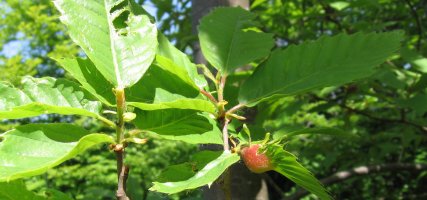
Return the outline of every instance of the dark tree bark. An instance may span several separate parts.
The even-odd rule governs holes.
[[[241,162],[231,167],[230,174],[231,172],[231,184],[232,200],[249,200],[253,199],[260,200],[268,200],[268,191],[266,183],[261,176],[250,172]],[[197,34],[197,28],[200,19],[215,7],[222,6],[240,6],[245,9],[249,8],[249,0],[192,0],[192,30],[194,34]],[[216,181],[210,188],[206,187],[203,188],[203,196],[205,200],[221,200],[225,199],[224,192],[222,188],[221,181]],[[198,41],[193,44],[194,55],[193,53],[195,62],[206,64],[206,61],[202,54],[199,43]],[[221,150],[223,146],[216,146],[209,145],[205,146],[201,146],[202,149]]]

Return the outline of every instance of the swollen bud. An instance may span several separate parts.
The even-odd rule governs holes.
[[[136,114],[131,112],[127,112],[123,114],[123,118],[125,122],[129,122],[136,118]]]
[[[262,173],[273,169],[274,168],[272,163],[269,157],[264,153],[258,152],[258,149],[262,146],[258,144],[255,144],[248,147],[244,147],[240,152],[240,156],[241,156],[245,164],[248,168],[251,171],[255,173]]]

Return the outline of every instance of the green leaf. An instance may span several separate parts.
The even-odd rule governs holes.
[[[114,87],[98,70],[95,66],[89,59],[73,58],[54,58],[57,62],[79,82],[83,87],[98,99],[102,102],[110,106],[115,104],[115,97],[112,90]]]
[[[144,111],[139,110],[136,112],[137,116],[135,120],[133,121],[138,128],[148,132],[154,133],[165,139],[176,140],[180,140],[188,143],[197,144],[222,144],[221,131],[217,126],[215,121],[205,114],[201,114],[197,111],[193,110],[173,109],[166,109],[162,110]]]
[[[206,185],[210,186],[228,167],[240,160],[240,157],[236,153],[232,153],[228,151],[224,151],[221,155],[214,160],[206,164],[199,170],[193,176],[189,177],[182,176],[174,179],[179,181],[157,182],[152,183],[155,184],[149,190],[159,192],[170,194],[176,193],[180,192],[184,190],[197,188]],[[201,166],[198,164],[192,164],[195,166],[189,168],[182,165],[178,167],[174,166],[173,169],[174,172],[182,171],[183,168],[187,170],[191,168],[191,170],[196,169]],[[188,179],[186,180],[182,180],[183,177]],[[165,171],[171,175],[170,171]]]
[[[30,124],[16,127],[16,128],[3,134],[3,140],[0,144],[0,175],[0,181],[8,181],[25,177],[33,176],[41,174],[49,169],[58,165],[65,161],[74,157],[78,154],[95,145],[102,143],[114,143],[113,137],[103,134],[91,134],[86,130],[77,126],[69,124],[59,124]]]
[[[191,98],[187,98],[183,96],[177,94],[173,94],[167,91],[160,88],[156,88],[154,100],[152,103],[134,102],[128,102],[128,106],[129,105],[139,108],[143,110],[155,110],[172,108],[185,109],[190,109],[209,112],[210,113],[215,113],[215,105],[209,101],[201,99]]]
[[[122,0],[118,1],[110,0],[97,1],[77,0],[54,0],[55,5],[62,14],[60,18],[63,23],[68,27],[68,32],[73,41],[81,47],[103,76],[115,86],[121,88],[128,87],[136,83],[144,74],[150,65],[154,58],[157,46],[157,30],[155,24],[151,23],[149,18],[143,14],[142,9],[136,4],[129,0]]]
[[[46,199],[41,196],[39,196],[32,192],[28,190],[22,180],[16,180],[18,181],[6,182],[0,182],[0,199],[5,200],[44,200]]]
[[[284,138],[292,137],[303,134],[318,134],[335,136],[342,137],[357,137],[356,135],[352,134],[337,128],[327,127],[316,127],[314,128],[306,128],[294,131],[289,132],[285,132],[279,131],[274,133],[274,138],[279,138],[286,137]]]
[[[272,98],[294,95],[324,87],[342,84],[367,77],[374,73],[375,67],[383,62],[394,52],[398,49],[402,36],[401,32],[396,31],[385,33],[372,33],[368,34],[360,33],[352,35],[341,34],[333,37],[325,36],[314,42],[306,42],[298,46],[293,45],[284,50],[279,50],[274,52],[267,61],[257,68],[253,74],[248,78],[242,86],[239,93],[239,102],[249,106],[253,106],[262,101]]]
[[[267,56],[274,44],[273,35],[251,30],[248,28],[253,28],[255,25],[254,21],[255,15],[239,7],[235,7],[233,8],[218,8],[200,20],[199,32],[199,36],[201,48],[204,55],[209,62],[211,64],[226,75],[232,73],[237,68],[253,61]]]
[[[63,79],[55,79],[50,77],[40,78],[35,78],[28,76],[22,78],[22,89],[15,88],[9,85],[0,83],[0,93],[2,94],[0,97],[0,119],[14,119],[37,116],[43,114],[54,113],[66,115],[70,115],[74,114],[86,116],[97,117],[102,105],[95,101],[90,101],[86,99],[89,95],[84,92],[77,84]]]
[[[297,162],[297,158],[292,154],[284,150],[283,151],[283,147],[276,145],[268,145],[266,148],[266,152],[267,156],[271,159],[274,166],[274,170],[278,172],[305,189],[316,195],[323,200],[327,200],[332,199],[330,196],[318,180],[306,169],[299,163]]]
[[[168,68],[174,71],[179,71],[179,76],[180,74],[181,79],[186,80],[186,81],[191,80],[190,84],[193,85],[197,90],[199,87],[203,87],[207,85],[207,83],[204,77],[198,73],[196,65],[191,62],[187,55],[182,52],[173,46],[163,34],[158,34],[158,40],[159,44],[157,54],[156,61],[158,65],[166,70]]]

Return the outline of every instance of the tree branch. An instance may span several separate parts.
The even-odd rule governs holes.
[[[397,123],[409,125],[419,129],[424,132],[427,132],[427,127],[425,127],[419,124],[413,123],[415,122],[408,121],[404,118],[401,117],[401,119],[390,119],[377,117],[365,112],[358,110],[352,108],[346,105],[342,104],[340,104],[340,106],[350,111],[364,116],[375,120],[384,122],[389,123]]]
[[[123,88],[116,88],[115,91],[116,100],[117,108],[117,114],[118,120],[117,118],[116,133],[116,143],[114,150],[116,154],[117,166],[118,184],[118,188],[116,192],[116,196],[117,200],[129,200],[126,194],[126,183],[129,171],[128,167],[124,165],[125,147],[122,143],[124,139],[124,119],[123,115],[126,110],[125,92]]]
[[[341,182],[356,176],[361,176],[370,174],[375,173],[389,172],[396,171],[422,171],[427,170],[427,164],[423,164],[401,163],[391,163],[389,164],[383,164],[367,166],[362,166],[354,168],[349,170],[338,172],[330,176],[320,180],[321,183],[326,186]],[[299,199],[310,193],[306,191],[301,189],[294,194],[290,197],[285,199],[290,199],[294,200]]]

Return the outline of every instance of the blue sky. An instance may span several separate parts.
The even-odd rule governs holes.
[[[2,50],[1,52],[0,50],[0,54],[6,56],[4,57],[8,58],[12,57],[24,51],[29,48],[30,41],[28,40],[13,40],[3,45]],[[156,16],[157,9],[154,4],[153,5],[151,1],[147,1],[143,6],[144,9],[153,16]],[[7,13],[10,9],[5,2],[0,2],[0,10],[2,10]],[[18,33],[17,38],[21,38],[25,35],[18,35],[21,33]],[[158,20],[160,19],[155,19]]]

